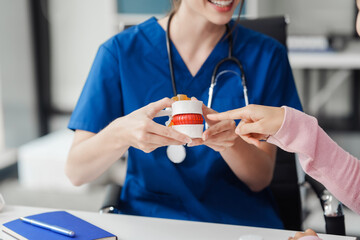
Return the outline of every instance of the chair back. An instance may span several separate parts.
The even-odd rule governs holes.
[[[275,17],[269,17],[253,19],[246,19],[240,20],[239,24],[247,28],[261,33],[271,37],[278,41],[286,47],[287,45],[287,21],[285,17],[283,16],[277,16]]]

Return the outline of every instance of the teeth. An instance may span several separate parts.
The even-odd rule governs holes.
[[[226,7],[230,5],[233,1],[234,0],[226,0],[222,1],[216,0],[210,0],[208,1],[220,7]]]

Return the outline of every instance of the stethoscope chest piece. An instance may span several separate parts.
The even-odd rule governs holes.
[[[186,156],[186,151],[184,146],[182,145],[169,145],[167,148],[166,152],[169,159],[174,163],[180,163],[184,161]]]

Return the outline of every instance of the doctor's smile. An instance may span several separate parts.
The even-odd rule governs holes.
[[[233,6],[234,0],[208,0],[208,2],[209,2],[215,6],[217,10],[222,11],[227,11],[231,10],[232,6]]]

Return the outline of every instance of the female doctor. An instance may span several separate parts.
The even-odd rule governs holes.
[[[118,34],[100,46],[87,80],[69,123],[69,128],[75,130],[74,140],[66,163],[66,173],[74,185],[80,185],[96,179],[128,150],[127,173],[121,196],[122,213],[146,216],[278,228],[282,228],[282,223],[278,215],[268,186],[271,181],[275,162],[276,148],[265,142],[258,147],[246,143],[234,131],[236,126],[234,120],[212,121],[205,119],[209,127],[205,132],[202,139],[191,139],[163,125],[167,119],[154,117],[161,109],[171,106],[172,100],[167,98],[179,93],[194,97],[206,103],[208,99],[208,89],[214,67],[223,59],[231,55],[241,61],[247,80],[249,103],[277,106],[286,105],[301,109],[285,48],[275,40],[237,25],[231,18],[241,0],[176,0],[171,15],[159,20],[152,18]],[[211,109],[204,106],[204,116],[215,111],[224,111],[245,106],[245,100],[239,66],[229,61],[220,65]],[[168,145],[186,145],[185,149],[186,157],[182,163],[172,163],[166,154]],[[170,55],[167,49],[167,35],[169,41]],[[173,74],[168,66],[172,66]]]

